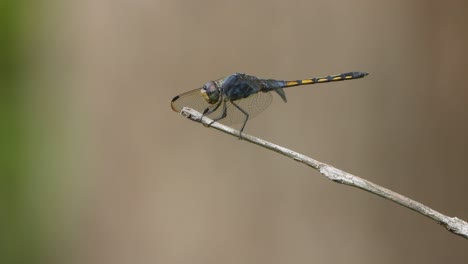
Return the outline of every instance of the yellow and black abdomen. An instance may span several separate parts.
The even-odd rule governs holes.
[[[293,81],[285,81],[284,88],[289,87],[312,84],[331,82],[338,81],[350,80],[355,79],[362,78],[368,75],[368,73],[362,72],[350,72],[346,73],[339,74],[333,75],[331,75],[323,77],[317,77],[299,80]]]

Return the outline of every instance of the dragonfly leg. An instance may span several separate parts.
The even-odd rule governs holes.
[[[220,120],[224,119],[227,115],[227,110],[226,103],[227,102],[223,101],[223,109],[221,115],[218,117],[212,119],[214,120],[207,125],[210,126],[211,126],[211,124]]]
[[[218,109],[222,102],[220,101],[222,100],[220,100],[217,105],[213,108],[208,107],[203,111],[201,119],[205,116],[206,116],[214,112]],[[211,121],[211,123],[207,125],[203,124],[205,126],[209,127],[212,123]]]
[[[240,130],[239,139],[243,138],[242,137],[242,133],[244,129],[249,118],[249,116],[248,112],[244,110],[235,103],[233,102],[235,101],[230,101],[235,107],[245,115],[245,119],[241,129]]]

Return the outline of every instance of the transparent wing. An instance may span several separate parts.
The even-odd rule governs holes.
[[[173,98],[171,104],[172,109],[176,112],[180,112],[183,107],[189,107],[196,110],[202,114],[207,108],[213,109],[218,105],[214,104],[210,104],[202,97],[201,93],[201,89],[195,89],[190,91],[189,91],[179,95]],[[224,106],[220,105],[217,110],[206,116],[213,119],[221,116],[223,111],[223,107]]]
[[[204,112],[202,111],[208,107],[209,107],[209,104],[201,95],[200,89],[195,89],[184,93],[177,96],[172,99],[171,104],[172,109],[176,112],[180,112],[181,111],[183,107],[190,107],[198,111]]]
[[[200,89],[195,89],[179,95],[173,98],[171,104],[172,109],[176,112],[180,112],[183,107],[190,107],[202,113],[208,108],[213,109],[218,105],[214,104],[209,104],[201,95]],[[272,103],[273,95],[269,92],[265,93],[263,92],[259,92],[248,97],[233,102],[249,114],[249,119],[254,117],[266,109]],[[233,124],[244,123],[246,116],[231,103],[227,100],[226,105],[227,117],[218,121],[225,124]],[[206,116],[212,119],[220,118],[222,116],[224,109],[222,104],[213,112]]]
[[[269,92],[265,93],[263,92],[259,92],[249,96],[249,97],[234,101],[234,103],[249,114],[249,120],[253,118],[263,111],[271,104],[273,99],[273,95]],[[232,103],[228,102],[227,105],[227,109],[228,113],[227,118],[230,123],[234,124],[243,123],[246,117],[245,114],[235,107]]]

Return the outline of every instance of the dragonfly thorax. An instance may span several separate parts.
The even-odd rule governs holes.
[[[218,103],[218,102],[220,98],[220,91],[218,87],[215,82],[211,81],[207,83],[202,87],[201,92],[202,97],[209,103],[212,104]]]

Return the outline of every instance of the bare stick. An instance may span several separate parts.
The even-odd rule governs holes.
[[[359,188],[377,195],[413,210],[433,220],[437,223],[445,226],[448,231],[468,239],[468,223],[456,217],[449,217],[409,198],[354,175],[348,173],[299,153],[256,137],[242,133],[242,139],[246,141],[276,152],[309,166],[317,170],[329,179],[335,182]],[[212,120],[206,117],[201,120],[202,114],[192,109],[186,107],[181,110],[181,115],[196,122],[200,122],[211,127],[231,135],[238,137],[240,132],[232,128],[216,122],[212,123]]]

